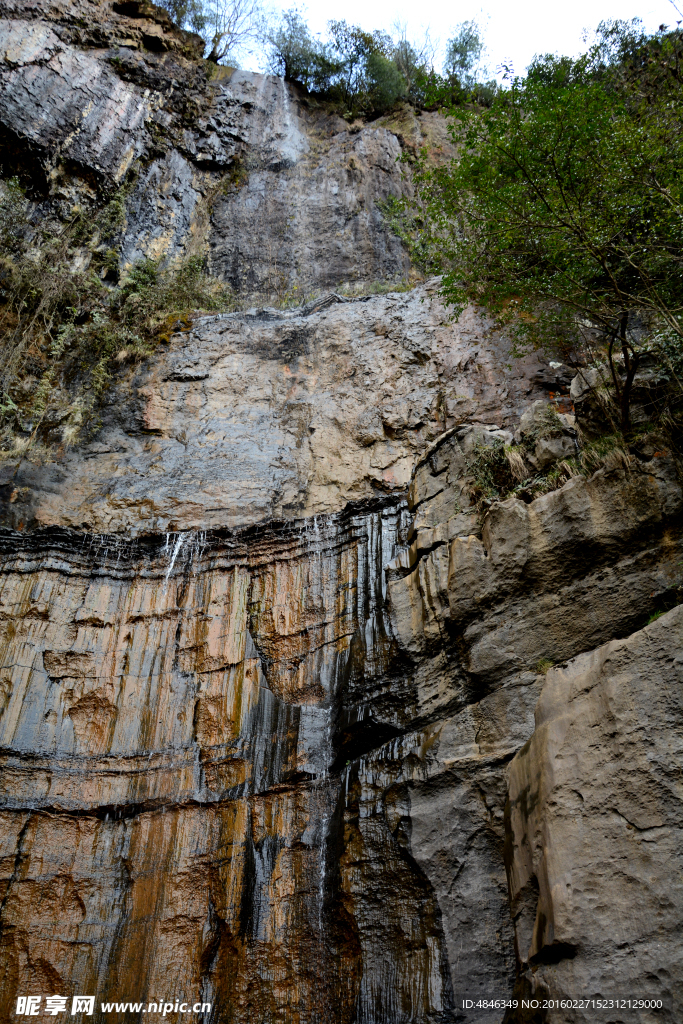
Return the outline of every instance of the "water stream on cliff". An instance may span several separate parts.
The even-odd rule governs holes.
[[[49,751],[51,806],[93,813],[97,838],[92,857],[137,843],[135,856],[146,865],[140,880],[128,876],[117,853],[107,875],[94,864],[83,869],[101,888],[91,926],[102,957],[120,963],[139,961],[143,943],[149,963],[174,962],[178,989],[193,987],[185,972],[199,963],[196,949],[178,959],[163,931],[148,934],[148,915],[171,915],[176,892],[192,885],[189,934],[203,950],[204,990],[228,1000],[221,970],[240,979],[240,985],[270,986],[270,976],[297,976],[297,957],[309,961],[316,986],[330,976],[339,878],[339,803],[349,779],[339,761],[340,715],[363,724],[347,696],[351,683],[358,691],[380,679],[388,626],[383,617],[384,566],[402,543],[408,518],[404,504],[386,505],[239,533],[187,531],[134,540],[104,536],[44,538],[45,549],[33,551],[28,540],[12,557],[22,580],[27,566],[40,565],[44,578],[34,586],[45,606],[36,620],[45,654],[29,664],[2,720],[0,741],[17,748]],[[14,775],[15,800],[25,807],[21,775]],[[160,894],[149,897],[143,877],[158,880]],[[64,622],[77,624],[65,643]],[[40,692],[41,717],[31,716]],[[312,1001],[301,980],[300,999]]]
[[[184,567],[197,572],[195,564],[199,562],[207,543],[206,531],[188,531],[175,534],[169,533],[165,535],[165,543],[163,549],[163,556],[169,559],[164,581],[168,582],[180,553],[185,551],[184,562]]]
[[[64,267],[133,267],[152,255],[170,276],[194,253],[213,280],[231,287],[238,307],[277,301],[277,307],[164,318],[164,340],[146,358],[120,362],[78,437],[82,391],[92,375],[72,344],[53,362],[44,411],[28,449],[4,451],[0,577],[0,1021],[15,1019],[18,998],[97,993],[92,1024],[118,1024],[99,1001],[210,1001],[193,1024],[497,1024],[507,1012],[486,1006],[471,1015],[458,995],[562,994],[655,995],[680,979],[681,914],[674,883],[680,802],[672,795],[683,617],[660,618],[681,594],[683,496],[678,455],[653,421],[628,456],[542,494],[535,484],[488,508],[485,532],[468,496],[472,454],[524,432],[526,453],[550,484],[567,458],[566,427],[546,435],[548,398],[566,390],[568,366],[532,352],[510,361],[508,331],[472,307],[451,320],[437,278],[378,295],[370,282],[413,281],[409,253],[380,211],[389,195],[410,197],[412,151],[435,167],[457,155],[442,111],[402,106],[383,118],[345,121],[292,80],[206,64],[199,38],[179,31],[152,3],[12,0],[1,23],[0,114],[4,166],[0,194],[19,268],[43,225],[64,242]],[[21,441],[41,352],[21,347],[5,441]],[[605,410],[584,366],[570,387],[577,426],[602,436]],[[634,424],[669,387],[645,366]],[[407,558],[408,508],[397,490],[409,477],[421,559]],[[304,306],[287,308],[294,295],[320,296]],[[68,211],[91,211],[76,231]],[[91,328],[72,324],[83,346]],[[145,1010],[124,1017],[146,1024]],[[521,431],[525,411],[537,426]]]
[[[376,645],[379,638],[387,635],[388,625],[384,620],[383,606],[386,590],[384,567],[403,545],[410,518],[404,505],[372,513],[353,516],[349,524],[354,540],[354,557],[345,562],[333,556],[340,543],[340,524],[337,516],[315,516],[303,524],[300,536],[315,583],[323,620],[329,620],[339,613],[340,601],[346,602],[346,612],[354,630],[349,642],[340,648],[328,665],[317,665],[317,672],[325,694],[318,706],[325,716],[320,729],[316,763],[319,767],[313,784],[322,799],[315,800],[312,810],[317,808],[318,820],[315,830],[315,841],[318,847],[317,926],[321,950],[326,944],[325,918],[326,892],[328,884],[328,847],[334,807],[340,797],[340,788],[348,787],[348,773],[345,768],[336,778],[329,774],[335,755],[336,707],[342,696],[348,674],[361,675],[369,668],[372,675],[376,670]]]

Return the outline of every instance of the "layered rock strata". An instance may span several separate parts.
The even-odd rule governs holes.
[[[147,2],[7,0],[0,29],[0,107],[3,171],[29,182],[33,228],[67,223],[75,203],[95,211],[114,194],[124,214],[115,240],[123,269],[142,257],[200,255],[253,309],[183,322],[147,363],[120,372],[104,402],[97,434],[41,465],[19,457],[1,467],[0,702],[0,949],[2,1015],[11,1018],[17,995],[96,993],[94,1020],[117,1020],[100,1002],[205,1001],[204,1024],[408,1024],[595,1019],[578,1009],[522,1010],[522,997],[657,998],[664,1006],[611,1012],[613,1021],[680,1020],[680,926],[680,699],[683,497],[679,467],[666,446],[648,442],[539,497],[527,491],[485,509],[476,499],[475,467],[483,452],[527,438],[522,464],[540,474],[579,452],[569,396],[551,409],[555,432],[542,431],[549,395],[569,391],[570,369],[535,356],[512,361],[507,340],[473,309],[452,323],[431,280],[414,289],[349,298],[349,289],[411,276],[407,255],[382,213],[384,200],[411,187],[397,158],[427,143],[436,161],[449,151],[443,118],[404,110],[369,125],[351,125],[277,78],[221,69],[209,75],[194,40]],[[571,385],[581,427],[597,431],[596,381],[585,371]],[[481,1001],[518,999],[507,1011]],[[64,441],[57,415],[52,443]]]
[[[448,433],[416,468],[409,507],[387,498],[383,508],[223,534],[170,535],[165,541],[103,538],[94,543],[71,532],[7,534],[3,594],[6,615],[3,692],[6,893],[3,906],[4,990],[97,987],[103,998],[153,999],[161,989],[183,999],[189,990],[213,1003],[215,1020],[500,1020],[500,1013],[462,1011],[462,998],[513,996],[518,962],[539,991],[571,994],[572,984],[604,997],[613,973],[596,971],[593,939],[551,924],[547,900],[558,901],[545,865],[555,842],[526,849],[549,801],[576,820],[570,764],[565,796],[538,761],[548,753],[544,726],[534,734],[534,707],[567,717],[555,679],[572,678],[573,667],[537,674],[540,657],[562,660],[617,634],[629,634],[679,582],[681,489],[667,461],[575,480],[528,505],[514,499],[492,507],[479,538],[463,510],[463,448],[477,427]],[[674,664],[679,626],[676,611],[627,643],[661,637],[663,661]],[[669,833],[647,825],[657,875],[675,854],[663,841]],[[673,933],[677,903],[643,936],[643,945]],[[557,839],[590,893],[592,867]],[[580,887],[564,922],[593,912]],[[641,706],[643,729],[657,730],[658,707]],[[633,824],[629,790],[612,813]],[[508,903],[505,843],[512,844]],[[567,607],[555,582],[564,569]],[[676,982],[658,986],[672,1002]],[[513,763],[508,792],[508,763],[533,734]],[[547,787],[526,798],[531,783]],[[591,769],[583,774],[584,803]]]
[[[5,883],[2,916],[4,1014],[24,990],[98,991],[98,998],[197,998],[213,1003],[215,1020],[351,1019],[358,957],[353,938],[330,911],[326,894],[328,828],[340,780],[327,777],[332,758],[334,699],[346,674],[362,672],[383,647],[381,563],[393,553],[404,512],[381,510],[245,535],[174,535],[164,542],[85,538],[55,530],[25,538],[21,544],[6,534],[2,596],[5,631],[2,726]]]

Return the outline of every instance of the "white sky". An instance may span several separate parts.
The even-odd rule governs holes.
[[[324,33],[328,19],[334,18],[358,25],[367,30],[380,29],[389,30],[397,19],[407,24],[408,38],[420,38],[428,27],[433,40],[438,38],[443,45],[457,24],[466,20],[477,20],[482,25],[487,49],[486,62],[492,73],[497,65],[511,61],[516,73],[522,73],[536,53],[576,54],[584,48],[582,41],[584,30],[594,30],[600,21],[613,18],[629,19],[638,16],[643,20],[646,29],[654,31],[661,22],[671,26],[681,19],[669,0],[583,0],[550,3],[539,0],[481,0],[469,3],[434,0],[422,3],[417,0],[342,0],[336,3],[313,0],[296,4],[294,0],[270,0],[269,6],[277,10],[297,6],[314,33]],[[678,7],[683,11],[683,0],[676,0]]]

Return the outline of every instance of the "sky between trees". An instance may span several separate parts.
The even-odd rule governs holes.
[[[513,5],[507,0],[485,0],[477,6],[463,1],[437,0],[424,9],[411,0],[347,0],[336,8],[317,0],[295,5],[313,34],[325,35],[329,19],[343,20],[370,32],[377,30],[390,31],[397,21],[404,26],[407,38],[419,43],[427,31],[436,47],[436,64],[444,57],[446,44],[458,24],[472,19],[480,25],[486,50],[484,57],[490,77],[502,78],[501,65],[511,65],[517,74],[522,74],[535,55],[549,53],[575,55],[585,50],[584,35],[593,31],[601,21],[639,17],[646,32],[654,32],[662,22],[672,27],[683,18],[683,2],[668,0],[575,0],[570,4],[548,4],[546,0],[523,0]],[[255,70],[266,70],[267,58],[265,47],[256,42],[240,48],[237,54],[240,65]],[[264,9],[273,21],[292,6],[292,0],[265,0]],[[172,6],[175,0],[157,0],[164,6]]]
[[[594,30],[601,21],[641,17],[646,31],[653,31],[663,22],[673,26],[680,16],[668,0],[574,0],[570,3],[549,3],[545,0],[521,0],[513,4],[506,0],[485,0],[475,4],[449,0],[438,0],[426,6],[415,4],[413,0],[346,0],[338,12],[318,0],[311,0],[302,10],[313,32],[323,32],[329,17],[342,18],[367,30],[390,27],[396,19],[406,24],[408,36],[418,38],[428,26],[432,36],[444,43],[457,23],[474,19],[482,25],[491,73],[502,63],[511,60],[517,73],[523,73],[535,54],[552,53],[573,55],[583,50],[582,35],[585,29]],[[289,0],[274,0],[273,6],[280,10],[290,6]]]

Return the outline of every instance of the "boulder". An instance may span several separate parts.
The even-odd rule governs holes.
[[[683,952],[680,941],[683,919],[681,832],[683,794],[677,780],[683,757],[683,606],[679,606],[624,640],[615,640],[548,671],[536,709],[534,733],[510,765],[508,816],[508,870],[518,958],[536,987],[558,999],[662,999],[656,1019],[677,1022],[683,1012]],[[590,1007],[568,1011],[551,1010],[547,1021],[593,1021],[596,1013]],[[650,1020],[651,1010],[618,1013],[613,1019]]]

